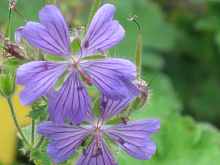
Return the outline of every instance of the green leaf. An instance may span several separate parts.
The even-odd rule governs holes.
[[[158,53],[152,52],[143,52],[143,56],[145,60],[142,60],[142,61],[144,68],[142,69],[148,68],[154,70],[160,70],[164,67],[165,61],[162,56]]]
[[[162,74],[155,72],[147,73],[145,72],[144,76],[146,80],[153,80],[150,82],[151,92],[151,98],[146,106],[132,115],[133,119],[154,118],[160,119],[161,123],[161,128],[159,132],[155,134],[152,138],[157,145],[157,152],[150,161],[137,160],[129,156],[123,152],[118,152],[116,155],[119,161],[119,164],[124,165],[132,164],[141,165],[183,165],[187,164],[200,165],[205,165],[210,164],[217,165],[220,163],[220,159],[218,155],[220,152],[220,142],[219,144],[220,133],[216,129],[211,126],[207,124],[203,124],[195,122],[192,118],[188,117],[182,117],[180,113],[182,106],[180,102],[177,98],[176,94],[168,77]]]
[[[81,43],[80,39],[76,38],[71,44],[71,48],[72,52],[76,53],[79,52],[80,52],[81,47]]]
[[[156,72],[149,72],[149,73],[145,71],[143,75],[144,80],[148,83],[149,87],[149,97],[148,101],[142,109],[134,113],[132,118],[137,119],[149,117],[158,117],[165,118],[171,114],[178,114],[180,113],[182,109],[182,105],[179,99],[178,99],[170,80],[169,79],[166,75]]]
[[[111,50],[111,54],[116,54],[120,56],[125,56],[134,59],[135,49],[135,41],[138,34],[136,26],[133,22],[128,21],[127,18],[131,15],[137,15],[137,21],[141,26],[143,38],[144,39],[143,46],[143,50],[147,53],[143,55],[143,65],[147,59],[150,63],[151,61],[148,60],[148,52],[152,53],[153,50],[167,51],[171,50],[174,46],[177,33],[175,28],[170,24],[166,22],[164,18],[163,13],[157,4],[151,1],[141,0],[135,1],[131,0],[121,1],[123,0],[117,2],[117,7],[118,9],[116,13],[117,14],[117,18],[126,30],[126,35],[124,40],[115,48]]]
[[[19,65],[23,64],[23,61],[15,58],[9,58],[11,59],[6,59],[3,63],[3,68],[8,71],[16,73],[15,72],[16,70]]]
[[[161,124],[161,128],[160,132],[153,137],[156,142],[158,148],[156,153],[151,160],[147,161],[139,160],[134,159],[124,153],[119,152],[117,156],[119,159],[119,164],[124,165],[130,164],[143,165],[184,165],[188,164],[199,165],[209,165],[207,164],[217,165],[220,163],[220,159],[219,155],[220,151],[220,142],[219,144],[220,133],[215,129],[209,125],[198,124],[188,117],[182,117],[178,115],[171,115],[169,119],[165,120],[162,120]]]
[[[29,126],[23,127],[22,130],[26,138],[31,145],[32,141],[32,127],[30,124]],[[41,136],[37,133],[36,129],[35,128],[35,132],[34,135],[35,133],[34,144],[36,144]]]
[[[103,54],[97,54],[90,56],[82,57],[83,60],[98,60],[106,58],[107,56]]]
[[[41,99],[42,100],[39,100],[32,104],[32,110],[29,114],[30,117],[35,120],[39,120],[46,119],[48,115],[48,109],[47,111],[48,107],[47,102],[45,100]]]
[[[33,160],[36,165],[50,165],[51,163],[51,162],[46,152],[46,149],[43,151],[35,149],[33,151],[32,149],[31,156],[31,160]]]

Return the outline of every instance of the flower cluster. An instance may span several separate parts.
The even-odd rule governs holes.
[[[61,61],[38,61],[30,62],[19,67],[17,71],[16,82],[24,86],[24,88],[20,96],[22,104],[30,104],[42,96],[48,97],[48,101],[49,121],[41,123],[38,128],[39,133],[45,136],[49,139],[48,153],[54,162],[59,163],[66,160],[86,141],[88,141],[88,146],[78,161],[77,165],[85,165],[96,164],[101,165],[106,164],[113,165],[117,164],[106,142],[106,138],[115,142],[130,155],[138,159],[148,159],[155,153],[156,147],[154,143],[150,140],[150,135],[159,129],[160,125],[159,120],[146,120],[121,123],[115,126],[108,123],[108,120],[122,112],[136,97],[140,95],[140,90],[135,82],[136,78],[136,66],[129,60],[118,58],[111,58],[105,55],[108,50],[120,42],[124,37],[125,31],[118,21],[114,19],[115,7],[111,4],[104,4],[96,13],[92,20],[86,33],[81,41],[79,51],[72,53],[71,48],[72,43],[67,24],[57,6],[47,5],[39,12],[39,22],[27,22],[25,26],[18,28],[16,32],[16,39],[18,43],[23,37],[33,46],[40,49],[45,53],[61,57]],[[93,114],[91,97],[88,93],[87,87],[94,85],[100,94],[100,115]],[[101,58],[88,58],[101,53]]]

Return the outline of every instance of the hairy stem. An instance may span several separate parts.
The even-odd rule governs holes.
[[[6,37],[10,38],[10,32],[11,28],[10,30],[11,26],[11,20],[12,10],[10,7],[9,11],[8,20],[7,29],[6,27],[5,37]]]
[[[137,70],[137,79],[141,79],[142,62],[142,36],[140,32],[138,32],[136,47],[136,53],[135,58]]]
[[[35,147],[36,149],[39,148],[44,141],[44,137],[42,135],[39,141],[36,145]]]
[[[20,136],[21,136],[22,140],[26,145],[30,147],[30,145],[28,141],[24,135],[20,126],[17,119],[14,108],[12,102],[11,97],[8,97],[7,100],[11,113],[13,120],[18,132],[19,132]]]
[[[36,120],[32,119],[32,134],[31,139],[32,147],[34,145],[35,139],[35,121]]]

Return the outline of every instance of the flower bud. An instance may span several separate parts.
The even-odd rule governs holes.
[[[5,44],[4,49],[7,54],[7,56],[11,57],[9,56],[14,57],[20,59],[25,59],[24,54],[24,53],[21,47],[15,43],[9,42],[11,41],[6,41]]]
[[[122,122],[125,124],[129,121],[129,117],[131,114],[132,113],[142,108],[148,100],[149,96],[149,87],[147,83],[143,80],[138,80],[136,83],[136,85],[138,88],[140,92],[139,96],[122,112],[119,116]]]
[[[137,86],[140,91],[140,95],[136,98],[132,105],[132,109],[137,110],[141,108],[147,103],[149,96],[149,87],[147,83],[143,80],[139,80],[137,83]]]
[[[140,100],[140,102],[142,106],[146,104],[145,103],[148,101],[149,91],[149,87],[147,83],[143,80],[142,79],[138,85],[138,89],[139,87],[140,93],[141,93],[139,98]]]
[[[6,73],[2,73],[1,75],[0,73],[0,94],[4,97],[8,97],[12,96],[15,90],[15,76],[12,74],[7,73],[6,75]]]

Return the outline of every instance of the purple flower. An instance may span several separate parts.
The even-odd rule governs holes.
[[[84,145],[84,143],[88,143],[86,150],[85,147],[81,156],[77,162],[77,165],[94,165],[92,164],[101,165],[105,164],[108,165],[116,165],[117,163],[114,158],[110,151],[106,142],[107,138],[116,143],[128,154],[133,157],[137,159],[146,160],[150,159],[156,150],[156,145],[150,140],[150,135],[158,131],[160,127],[160,123],[159,120],[153,119],[148,120],[130,121],[126,123],[121,123],[117,125],[109,125],[107,120],[123,111],[127,107],[129,103],[132,99],[130,98],[119,100],[112,100],[104,96],[101,100],[101,114],[99,118],[91,116],[91,120],[86,123],[81,123],[81,125],[65,124],[60,124],[51,122],[47,122],[41,123],[38,127],[38,132],[45,136],[49,139],[48,153],[51,158],[55,163],[59,163],[64,161],[68,159],[71,155],[75,153],[77,149]]]
[[[46,5],[39,13],[40,22],[29,22],[24,26],[17,29],[16,36],[16,40],[18,41],[22,38],[24,38],[33,46],[40,49],[46,53],[63,57],[64,61],[57,62],[41,61],[30,62],[19,67],[17,71],[17,83],[22,85],[25,87],[21,94],[21,102],[24,104],[29,104],[42,96],[52,95],[49,98],[49,111],[53,111],[52,119],[58,122],[62,122],[66,119],[76,123],[80,123],[90,111],[90,98],[84,85],[94,85],[103,94],[113,99],[118,99],[130,95],[137,95],[140,93],[132,82],[136,79],[136,68],[134,64],[128,60],[116,58],[106,58],[95,60],[86,60],[84,57],[104,52],[117,44],[123,39],[125,32],[122,26],[115,20],[113,18],[115,11],[115,7],[110,4],[105,4],[98,10],[93,19],[84,38],[81,43],[81,51],[75,55],[72,55],[70,48],[70,37],[68,28],[63,17],[58,8],[52,5]],[[49,94],[56,84],[60,77],[67,74],[67,76],[59,90],[52,94]]]

